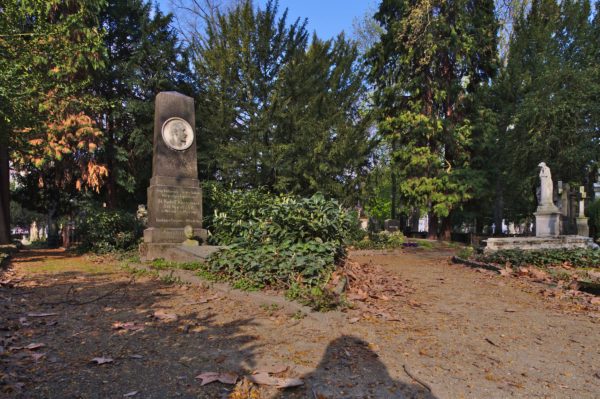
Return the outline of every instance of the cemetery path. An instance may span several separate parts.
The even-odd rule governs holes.
[[[401,298],[391,300],[401,316],[396,322],[363,316],[355,311],[308,315],[290,312],[287,308],[242,300],[206,286],[183,286],[147,276],[133,276],[114,259],[76,255],[58,250],[33,250],[20,252],[0,278],[0,392],[10,398],[220,398],[232,393],[232,387],[217,382],[202,387],[196,375],[208,371],[250,374],[253,370],[282,371],[278,376],[303,378],[305,387],[283,390],[261,386],[251,396],[239,385],[232,398],[399,398],[594,398],[600,390],[600,349],[599,318],[563,301],[543,299],[535,286],[447,263],[451,252],[438,250],[387,253],[365,251],[350,253],[353,261],[379,263],[387,272],[396,274],[409,289]]]

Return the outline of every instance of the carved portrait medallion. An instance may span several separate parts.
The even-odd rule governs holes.
[[[194,138],[193,130],[189,123],[183,119],[178,117],[173,117],[166,120],[162,127],[162,137],[167,146],[173,150],[182,151],[187,149],[192,145]]]

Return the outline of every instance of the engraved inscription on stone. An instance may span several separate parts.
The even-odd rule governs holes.
[[[156,189],[155,193],[156,197],[156,203],[158,211],[156,217],[156,223],[171,223],[181,221],[193,224],[199,224],[202,222],[201,209],[201,193],[198,191],[187,191],[179,189],[175,189],[166,187],[161,187]]]
[[[188,149],[192,144],[194,137],[193,130],[189,123],[181,118],[175,117],[167,120],[162,127],[162,138],[169,148],[180,151]]]

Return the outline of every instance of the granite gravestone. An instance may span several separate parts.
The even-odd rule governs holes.
[[[156,96],[155,105],[154,138],[152,176],[148,190],[147,228],[144,232],[144,243],[141,249],[143,259],[159,258],[160,253],[171,245],[179,245],[187,239],[183,228],[190,226],[202,236],[206,233],[202,228],[202,190],[198,179],[195,127],[194,99],[176,92],[161,92]]]

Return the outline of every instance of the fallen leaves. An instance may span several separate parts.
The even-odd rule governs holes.
[[[59,313],[55,313],[49,312],[51,313],[27,313],[27,317],[42,317],[57,316],[58,314]]]
[[[91,358],[91,362],[95,362],[96,364],[100,365],[108,363],[112,363],[114,360],[114,359],[106,357],[96,357],[92,359]]]
[[[250,381],[256,384],[260,385],[264,385],[273,386],[279,389],[282,389],[300,386],[303,385],[303,380],[296,378],[288,378],[276,377],[272,375],[274,374],[267,371],[257,371],[251,375],[246,377]]]
[[[239,377],[236,373],[224,372],[223,373],[217,372],[203,372],[194,378],[201,380],[201,386],[203,386],[216,381],[226,384],[230,385],[234,385],[237,381]]]
[[[177,314],[167,313],[161,310],[159,310],[154,312],[153,317],[159,320],[168,322],[172,321],[176,321],[178,318]]]
[[[136,324],[135,322],[114,322],[112,325],[112,329],[116,330],[125,331],[140,331],[144,329],[143,325]]]
[[[398,299],[404,297],[412,291],[400,277],[378,265],[367,263],[360,264],[349,260],[333,273],[329,285],[331,289],[343,285],[345,289],[346,298],[354,303],[357,309],[362,311],[363,317],[371,315],[389,321],[400,321]],[[354,323],[360,319],[356,317],[348,321]]]

